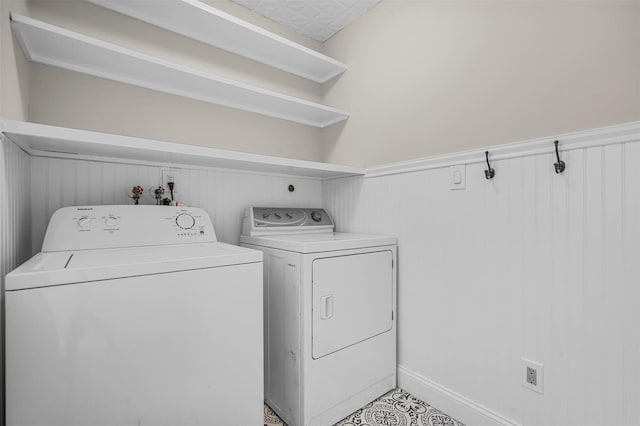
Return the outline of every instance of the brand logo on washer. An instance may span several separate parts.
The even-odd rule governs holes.
[[[90,211],[94,209],[90,207],[86,207],[84,208],[77,208],[78,211]]]

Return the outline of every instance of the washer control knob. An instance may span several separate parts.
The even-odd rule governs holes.
[[[191,229],[195,224],[195,219],[189,214],[184,213],[179,215],[176,218],[176,224],[182,229]]]
[[[316,211],[312,211],[311,213],[311,217],[313,221],[318,222],[319,222],[323,219],[322,218],[321,214]]]
[[[91,224],[91,218],[88,216],[83,216],[79,218],[77,222],[78,226],[82,228],[86,228],[90,226]]]
[[[118,225],[118,218],[112,215],[108,215],[110,216],[105,217],[105,226],[108,227],[117,227]]]
[[[262,216],[263,219],[267,219],[270,215],[269,213],[263,213]]]

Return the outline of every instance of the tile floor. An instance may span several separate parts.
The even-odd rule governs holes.
[[[414,397],[407,392],[399,388],[389,392],[336,424],[336,426],[461,426],[465,425]],[[283,426],[283,422],[279,418],[266,404],[264,410],[264,426]]]

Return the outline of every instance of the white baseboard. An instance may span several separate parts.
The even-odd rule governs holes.
[[[469,426],[521,426],[520,424],[497,413],[488,408],[473,401],[405,367],[398,365],[398,386],[420,399]]]

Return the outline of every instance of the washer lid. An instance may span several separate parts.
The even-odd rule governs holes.
[[[228,244],[215,242],[210,243],[145,247],[39,253],[6,276],[5,286],[7,291],[119,278],[181,271],[262,262],[262,252]]]
[[[290,234],[259,236],[241,236],[242,243],[302,253],[311,253],[362,248],[390,245],[395,245],[398,240],[394,237],[381,235],[348,233],[318,233],[314,234]]]

